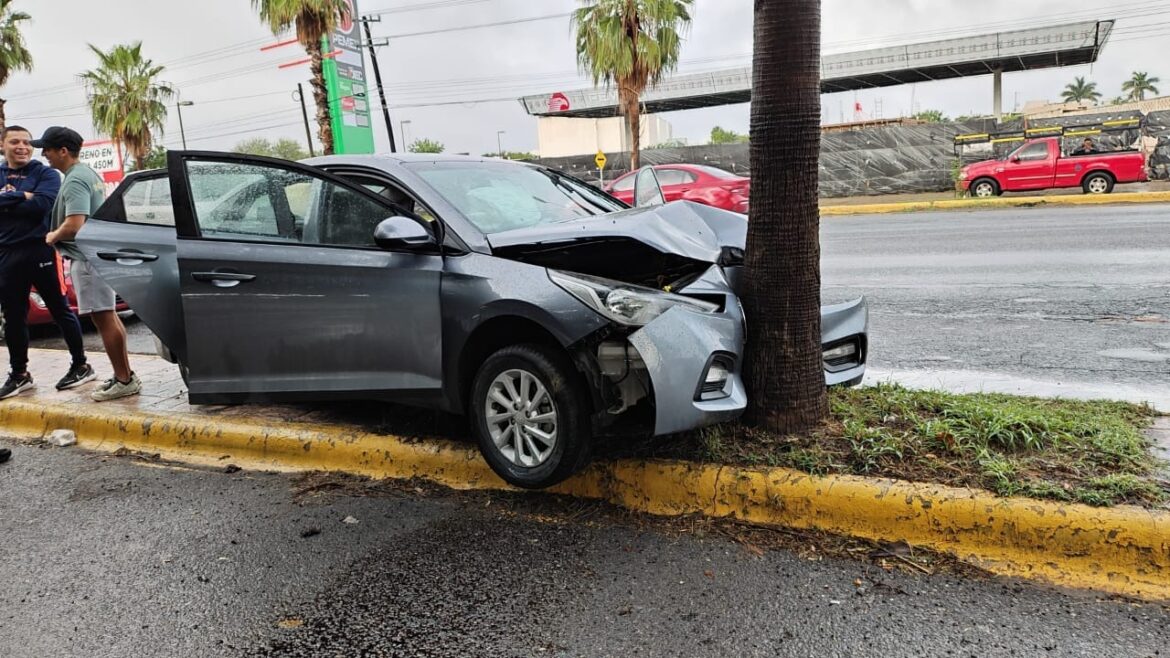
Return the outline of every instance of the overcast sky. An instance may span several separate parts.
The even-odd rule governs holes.
[[[92,136],[78,73],[97,64],[86,43],[104,48],[141,39],[146,56],[168,67],[164,76],[192,106],[183,110],[189,148],[227,150],[242,139],[255,136],[305,139],[299,107],[291,95],[298,82],[308,81],[308,66],[279,71],[278,65],[304,56],[296,45],[261,53],[260,47],[275,40],[256,17],[248,0],[16,0],[13,6],[34,16],[26,37],[36,62],[33,74],[15,73],[0,95],[8,99],[7,117],[36,131],[62,123]],[[360,13],[399,8],[374,27],[374,37],[403,35],[378,51],[396,132],[400,121],[409,121],[409,138],[437,138],[452,152],[494,152],[497,130],[504,130],[504,148],[519,151],[536,149],[536,123],[515,99],[523,95],[589,86],[577,72],[569,18],[558,17],[500,26],[416,36],[410,33],[569,13],[577,0],[359,0]],[[1118,18],[1118,33],[1095,65],[1005,75],[1005,110],[1029,100],[1054,99],[1075,75],[1096,80],[1107,99],[1120,94],[1120,84],[1136,68],[1161,78],[1164,93],[1170,91],[1170,3],[1166,0],[1117,0],[1111,7],[1085,0],[823,0],[824,52],[837,52],[1072,21]],[[694,25],[682,46],[682,73],[740,66],[750,63],[752,0],[695,0]],[[888,88],[858,95],[866,112],[891,117],[937,108],[949,115],[991,112],[991,77],[982,77]],[[705,143],[713,124],[746,133],[749,107],[740,105],[667,114],[676,135],[694,144]],[[837,122],[842,106],[850,119],[853,93],[824,96],[826,119]],[[173,110],[163,140],[168,147],[179,147],[178,121]],[[374,112],[378,148],[386,145],[381,115]]]

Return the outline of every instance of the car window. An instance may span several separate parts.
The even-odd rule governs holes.
[[[612,188],[615,191],[619,191],[624,192],[633,190],[635,185],[635,176],[631,174],[620,179]]]
[[[405,211],[409,215],[413,215],[424,220],[429,223],[437,220],[431,211],[421,203],[416,201],[412,196],[397,186],[389,182],[359,175],[349,174],[342,172],[334,172],[339,176],[359,185],[384,198],[393,205]]]
[[[609,196],[579,181],[544,168],[508,162],[486,162],[420,162],[407,164],[440,195],[480,230],[489,235],[514,229],[550,224],[622,210],[624,206]]]
[[[391,208],[353,190],[298,170],[286,169],[278,166],[196,161],[187,163],[197,222],[204,238],[359,247],[375,247],[374,232],[378,223],[395,213]]]
[[[656,171],[660,185],[665,186],[688,184],[695,182],[697,178],[687,171],[679,169],[659,169]]]
[[[169,180],[161,178],[154,180],[150,190],[149,201],[151,205],[160,206],[167,206],[171,205],[171,194]]]
[[[704,165],[700,165],[696,167],[706,174],[715,178],[728,180],[741,178],[740,176],[716,167]]]
[[[175,219],[173,208],[168,198],[166,202],[159,204],[154,202],[155,189],[162,188],[169,190],[169,181],[164,177],[146,179],[137,179],[126,183],[121,195],[122,217],[129,223],[165,226],[175,226]],[[103,207],[94,215],[106,219],[114,219],[106,216],[110,209]],[[112,213],[118,214],[115,208]]]
[[[146,204],[147,195],[150,187],[153,182],[152,180],[145,180],[139,179],[129,184],[123,191],[123,199],[125,203],[137,206],[142,206]]]
[[[1048,143],[1037,143],[1023,147],[1016,153],[1020,161],[1038,161],[1045,160],[1048,156]]]

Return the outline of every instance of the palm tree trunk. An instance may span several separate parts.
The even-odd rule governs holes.
[[[637,94],[630,92],[626,111],[627,115],[631,141],[631,169],[636,171],[640,166],[641,129],[641,113],[640,100]]]
[[[316,119],[318,124],[318,134],[324,154],[331,156],[334,152],[334,147],[328,93],[323,74],[323,55],[320,38],[305,48],[309,51],[313,94],[317,109]]]
[[[748,230],[743,298],[748,330],[745,372],[750,397],[745,421],[778,433],[800,433],[818,425],[829,413],[822,359],[820,309],[820,260],[818,190],[818,165],[821,115],[819,65],[820,41],[820,0],[755,0],[754,59],[750,147],[752,182],[752,200]]]
[[[6,127],[6,119],[5,106],[7,101],[4,99],[0,99],[0,132]]]

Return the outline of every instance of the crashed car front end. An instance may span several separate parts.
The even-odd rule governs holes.
[[[747,399],[741,375],[744,328],[742,309],[717,265],[676,294],[558,272],[549,273],[552,280],[583,303],[610,319],[613,324],[586,347],[604,381],[606,414],[614,418],[647,401],[654,411],[650,420],[653,434],[668,434],[735,419],[744,411]]]
[[[598,374],[604,415],[599,426],[618,425],[625,416],[637,417],[657,436],[733,420],[743,413],[748,401],[742,377],[747,322],[737,293],[742,275],[746,223],[741,216],[695,204],[677,203],[618,214],[590,222],[566,224],[493,237],[496,254],[509,259],[546,267],[553,283],[608,320],[610,325],[574,347],[587,355],[589,370]],[[864,298],[821,309],[826,385],[858,384],[865,373],[868,314]]]

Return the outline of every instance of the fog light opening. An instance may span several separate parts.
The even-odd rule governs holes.
[[[729,397],[728,386],[734,367],[734,363],[730,357],[725,355],[714,355],[704,373],[703,380],[700,384],[696,397],[696,401],[706,401],[722,399]]]

